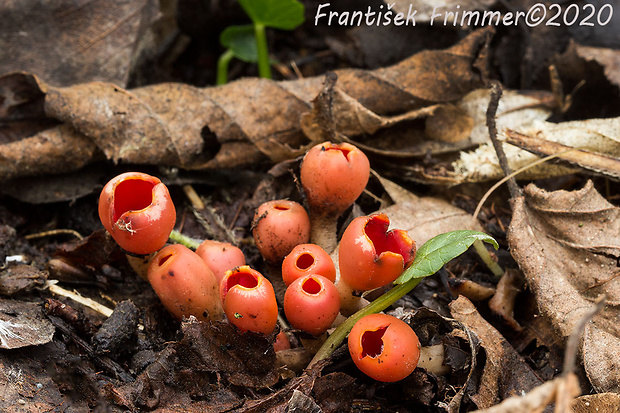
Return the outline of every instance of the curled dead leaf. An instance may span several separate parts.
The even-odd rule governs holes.
[[[582,343],[582,358],[585,370],[593,386],[599,391],[620,391],[620,327],[617,322],[620,308],[620,279],[617,265],[620,258],[620,208],[614,207],[597,192],[592,183],[588,182],[583,189],[571,192],[565,191],[547,192],[532,185],[525,187],[524,196],[514,200],[513,217],[508,234],[510,250],[525,275],[529,287],[535,295],[542,316],[546,318],[561,338],[568,337],[583,314],[587,312],[593,302],[602,294],[608,297],[608,306],[587,325]]]
[[[480,350],[480,341],[478,336],[467,324],[455,319],[444,317],[432,310],[425,308],[421,308],[415,312],[405,311],[401,308],[396,308],[391,314],[402,319],[410,324],[418,336],[422,345],[426,347],[438,345],[443,347],[443,367],[450,372],[450,386],[439,386],[428,405],[436,405],[441,404],[447,412],[454,413],[459,412],[465,396],[471,396],[470,392],[478,371],[477,356]],[[421,378],[413,375],[408,379],[419,383]],[[423,397],[418,402],[429,396],[421,393],[417,395]]]
[[[605,74],[610,82],[620,87],[620,72],[618,69],[620,66],[620,50],[608,48],[587,46],[574,43],[570,46],[575,48],[576,54],[587,60],[593,60],[603,66]]]
[[[508,268],[504,273],[498,284],[494,295],[489,302],[489,307],[494,313],[498,315],[514,330],[518,332],[522,331],[522,328],[514,317],[514,310],[517,296],[522,289],[523,285],[523,276],[518,270]]]
[[[276,82],[263,79],[244,79],[219,87],[201,89],[182,84],[160,84],[127,91],[109,83],[93,82],[62,88],[52,86],[33,75],[22,73],[0,77],[0,97],[4,98],[0,119],[8,121],[11,126],[0,138],[1,180],[22,176],[53,172],[53,165],[62,165],[65,171],[78,169],[101,153],[112,161],[145,164],[170,165],[193,169],[210,168],[233,168],[263,162],[275,162],[295,157],[309,140],[302,132],[300,117],[311,110],[311,101],[321,92],[323,79],[318,77],[291,81]],[[484,47],[491,32],[485,28],[474,32],[453,47],[442,51],[423,51],[396,65],[372,71],[346,69],[338,71],[338,99],[332,113],[338,113],[347,118],[345,130],[352,136],[392,125],[398,117],[385,121],[381,119],[405,114],[433,103],[454,101],[485,82],[479,69],[485,62]],[[50,135],[55,136],[54,151],[59,155],[49,162],[39,162],[46,158],[48,149],[36,146]],[[36,131],[19,129],[15,113],[22,119],[29,118],[38,126]],[[71,154],[77,149],[83,152],[77,158]],[[50,121],[57,121],[61,124],[50,127]],[[21,99],[7,99],[18,94]]]
[[[450,309],[453,317],[471,329],[480,338],[482,347],[486,353],[486,359],[477,393],[469,396],[480,408],[488,408],[507,398],[521,394],[539,386],[542,382],[502,335],[481,316],[473,304],[466,298],[461,296],[450,304]]]

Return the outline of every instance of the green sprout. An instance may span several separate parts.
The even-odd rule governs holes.
[[[310,363],[309,367],[322,360],[328,358],[347,336],[357,321],[367,315],[380,312],[386,309],[415,288],[420,283],[422,279],[434,274],[442,268],[448,262],[464,253],[471,246],[485,242],[492,245],[496,250],[500,247],[495,239],[484,233],[471,230],[458,230],[438,235],[424,243],[418,250],[412,264],[394,281],[396,285],[388,291],[345,320],[341,325],[336,328],[323,344]],[[172,231],[171,240],[181,243],[191,248],[196,248],[200,241],[182,235],[176,231]],[[480,247],[475,249],[480,255]]]
[[[220,37],[220,42],[226,49],[218,61],[217,74],[217,85],[226,83],[228,78],[228,65],[233,58],[237,58],[243,61],[251,63],[258,63],[259,77],[272,79],[266,32],[267,27],[283,30],[293,30],[304,22],[304,5],[297,0],[238,0],[240,4],[253,23],[252,25],[230,26],[223,31]]]
[[[330,356],[346,337],[357,321],[367,315],[380,312],[387,308],[416,287],[422,279],[435,273],[451,260],[462,254],[476,241],[483,241],[493,245],[495,249],[499,248],[497,241],[485,233],[468,230],[460,230],[441,234],[428,241],[418,250],[413,263],[395,281],[396,286],[391,289],[359,311],[349,317],[346,321],[336,328],[315,355],[309,366]]]

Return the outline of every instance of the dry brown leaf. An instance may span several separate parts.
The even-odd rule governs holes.
[[[559,337],[568,337],[583,314],[591,307],[591,303],[603,293],[608,297],[607,306],[586,328],[582,344],[582,360],[589,379],[597,391],[620,391],[620,327],[618,323],[620,304],[620,280],[618,266],[620,255],[620,209],[610,204],[594,188],[589,181],[584,188],[575,192],[559,191],[549,193],[532,185],[526,187],[523,196],[514,200],[513,217],[508,234],[510,250],[525,275],[529,287],[535,295],[541,313],[555,329]]]
[[[596,47],[580,45],[575,43],[574,45],[577,55],[589,61],[595,61],[604,67],[605,74],[610,82],[620,87],[620,50],[608,48]]]
[[[584,395],[574,400],[572,407],[574,413],[615,413],[620,411],[620,394],[616,393],[598,393],[600,394]]]
[[[413,326],[423,347],[438,346],[443,348],[442,368],[449,369],[451,377],[451,382],[449,386],[440,385],[428,394],[424,394],[424,389],[419,389],[418,402],[432,406],[442,406],[443,411],[450,413],[456,413],[461,411],[461,405],[465,397],[471,394],[477,380],[479,353],[481,344],[479,338],[467,324],[449,317],[445,317],[428,308],[423,308],[413,311],[399,307],[388,314],[398,317]],[[404,381],[411,380],[408,385],[421,384],[415,382],[415,374]]]
[[[123,86],[127,83],[131,66],[138,50],[137,44],[139,40],[158,15],[158,2],[153,0],[124,1],[120,0],[96,0],[79,3],[71,0],[59,0],[42,3],[36,0],[5,0],[0,7],[3,22],[0,26],[0,74],[15,71],[28,71],[36,74],[46,81],[61,86],[94,80],[111,82]]]
[[[499,130],[506,128],[518,128],[525,127],[539,121],[544,121],[552,114],[552,94],[541,92],[504,90],[500,99],[496,116],[497,126]],[[478,89],[464,96],[457,104],[460,109],[473,119],[474,124],[470,139],[472,145],[487,143],[490,141],[487,123],[487,111],[491,97],[490,89]]]
[[[426,136],[434,140],[445,142],[453,143],[462,141],[470,137],[474,126],[474,119],[470,116],[461,108],[453,104],[443,104],[429,116],[426,118],[425,129]]]
[[[504,274],[497,285],[495,293],[489,302],[489,307],[495,314],[500,316],[509,327],[518,332],[521,332],[523,328],[519,324],[514,317],[514,311],[517,295],[522,290],[523,284],[523,276],[518,270],[509,268],[505,270]]]
[[[25,411],[36,412],[50,412],[67,403],[67,391],[71,391],[70,385],[59,385],[49,373],[50,369],[57,374],[56,379],[64,374],[68,374],[80,381],[82,386],[87,381],[75,371],[77,366],[69,361],[62,365],[62,360],[66,359],[66,354],[61,349],[62,345],[50,344],[38,347],[36,351],[1,351],[0,356],[0,367],[3,373],[0,379],[0,386],[2,390],[2,397],[0,401],[0,411],[7,412]],[[85,401],[73,399],[72,404],[72,409],[86,411],[90,409]],[[71,372],[66,372],[70,367],[74,367]]]
[[[458,116],[446,116],[442,107],[426,118],[426,134],[431,136],[436,134],[437,141],[426,140],[418,144],[416,150],[429,152],[434,155],[460,152],[460,158],[449,167],[425,170],[421,165],[404,166],[404,169],[411,172],[416,178],[426,182],[441,184],[456,184],[471,181],[487,180],[489,175],[497,176],[501,174],[494,148],[491,144],[486,123],[486,114],[490,99],[490,89],[479,89],[471,92],[455,103],[452,111],[458,111]],[[552,97],[549,93],[515,91],[507,90],[501,96],[497,116],[497,124],[499,131],[505,128],[518,129],[524,128],[536,122],[546,120],[551,113]],[[444,125],[441,131],[434,131],[432,125],[436,123]],[[468,131],[467,139],[463,139],[465,131]],[[454,142],[446,142],[451,135]],[[478,146],[478,149],[468,152],[472,148]]]
[[[358,140],[351,142],[361,147],[366,151],[396,160],[403,158],[423,157],[429,154],[438,155],[463,151],[490,141],[486,120],[486,113],[490,98],[490,89],[476,89],[454,103],[444,103],[426,107],[406,114],[412,119],[416,117],[425,118],[425,128],[408,130],[402,133],[397,131],[389,130],[382,135],[382,140],[374,140],[372,147]],[[549,118],[553,104],[551,94],[543,92],[505,91],[500,102],[497,119],[500,128],[518,128]],[[462,181],[458,167],[456,173],[445,172],[444,178],[454,184]],[[406,170],[418,171],[419,166],[398,165]]]
[[[402,122],[423,117],[433,113],[439,105],[432,105],[410,111],[394,116],[381,116],[368,109],[359,102],[336,86],[337,76],[334,72],[327,74],[323,90],[319,94],[312,102],[312,110],[301,115],[300,119],[301,127],[305,135],[311,140],[311,144],[327,140],[344,139],[348,137],[362,134],[371,135],[381,129],[388,128]],[[382,152],[375,150],[372,146],[357,145],[371,151]]]
[[[43,288],[48,277],[48,272],[40,270],[33,265],[19,264],[11,265],[4,264],[0,270],[0,295],[7,297],[14,296],[32,291],[36,288]]]
[[[450,304],[451,315],[475,332],[481,341],[481,345],[486,353],[486,360],[477,394],[469,396],[479,408],[488,408],[509,397],[523,394],[540,385],[541,381],[503,336],[480,315],[474,305],[466,298],[461,296]]]
[[[0,77],[0,119],[9,122],[9,128],[0,135],[0,181],[19,176],[53,172],[48,164],[39,165],[39,160],[48,156],[35,145],[47,135],[58,136],[55,147],[60,156],[54,162],[66,171],[78,169],[102,151],[108,159],[120,162],[175,165],[186,168],[231,168],[250,165],[263,161],[275,162],[294,157],[308,141],[301,131],[300,116],[310,110],[312,101],[322,89],[323,77],[281,82],[258,79],[244,79],[219,87],[201,89],[181,84],[161,84],[128,91],[107,83],[86,83],[67,88],[52,87],[33,75],[23,74]],[[478,30],[453,47],[442,51],[423,51],[396,65],[373,71],[346,69],[337,72],[339,90],[347,96],[339,101],[344,107],[334,107],[331,113],[370,112],[380,117],[401,115],[434,103],[455,101],[471,90],[482,85],[484,79],[481,70],[485,63],[484,47],[491,32],[487,30]],[[351,135],[365,133],[368,125],[363,122],[348,131]],[[21,129],[26,118],[38,126],[37,132]],[[49,128],[50,119],[62,122],[59,126]],[[77,148],[84,152],[77,159],[71,155]],[[15,158],[15,151],[30,154],[24,158]]]
[[[614,63],[610,55],[611,50],[602,48],[598,49],[591,49],[590,53],[597,53],[598,61],[579,50],[580,46],[574,41],[570,41],[564,49],[560,50],[553,56],[549,55],[549,60],[554,78],[553,85],[556,94],[561,100],[561,110],[567,119],[587,119],[614,116],[618,114],[617,108],[620,103],[618,96],[618,86],[613,83],[610,73],[614,71]],[[584,38],[580,39],[592,45],[605,46],[617,49],[617,24],[612,27],[601,27],[600,38],[615,39],[611,42],[606,41],[592,43]]]

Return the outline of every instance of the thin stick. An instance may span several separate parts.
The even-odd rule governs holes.
[[[298,79],[300,79],[304,78],[304,77],[295,61],[291,61],[290,64],[292,68]]]
[[[27,235],[23,238],[28,239],[33,239],[51,236],[60,235],[71,235],[75,236],[78,240],[82,240],[84,237],[78,232],[74,230],[70,229],[56,229],[54,230],[46,231]]]
[[[89,298],[83,296],[76,292],[72,292],[65,289],[61,287],[56,284],[57,280],[48,280],[47,285],[49,291],[55,294],[69,298],[100,313],[109,318],[113,311],[113,310]]]
[[[206,207],[204,203],[198,194],[195,190],[192,185],[187,184],[182,187],[185,194],[193,207],[194,208],[198,210],[202,210]]]
[[[227,228],[228,230],[232,231],[236,222],[240,215],[243,208],[244,207],[247,196],[245,195],[244,194],[243,198],[240,203],[233,218]]]
[[[491,86],[491,97],[486,114],[486,118],[489,135],[497,155],[500,166],[506,176],[512,175],[502,144],[497,137],[497,131],[496,116],[499,104],[502,94],[502,88],[500,82],[494,81]],[[516,198],[519,194],[520,190],[515,180],[513,179],[508,181],[508,187],[512,198]]]
[[[472,218],[476,221],[482,207],[490,195],[500,186],[504,183],[512,179],[517,175],[528,169],[548,161],[574,149],[574,148],[562,152],[542,158],[529,164],[506,176],[491,187],[484,195],[479,202]],[[473,245],[477,253],[485,264],[497,277],[501,277],[505,271],[494,261],[486,248],[481,241],[477,240]]]
[[[376,313],[382,311],[387,308],[410,291],[419,284],[422,278],[413,278],[403,284],[397,285],[368,305],[351,316],[344,322],[334,330],[315,355],[308,367],[309,368],[318,362],[330,356],[346,337],[357,321],[367,315]]]
[[[572,148],[567,150],[551,155],[545,157],[537,160],[521,168],[507,176],[503,178],[491,187],[484,195],[479,202],[475,211],[472,218],[476,219],[483,205],[491,194],[500,186],[517,175],[531,168],[555,158],[559,157],[564,154],[571,151],[577,148]]]

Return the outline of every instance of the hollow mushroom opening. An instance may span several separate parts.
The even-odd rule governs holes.
[[[328,147],[330,148],[326,148],[326,150],[331,151],[337,151],[341,152],[347,161],[348,163],[349,161],[349,154],[351,151],[347,149],[338,147]]]
[[[237,285],[248,288],[253,288],[257,287],[258,283],[257,277],[250,273],[242,272],[238,272],[233,274],[228,278],[226,286],[227,292],[231,288]]]
[[[306,270],[312,266],[314,264],[315,260],[313,256],[309,253],[303,253],[297,258],[296,263],[297,268],[301,270]]]
[[[302,285],[302,288],[306,293],[314,295],[319,293],[321,291],[322,287],[320,283],[315,279],[311,277],[304,281]]]
[[[365,226],[364,231],[373,244],[375,249],[375,253],[378,258],[383,252],[391,252],[399,254],[403,257],[404,262],[409,262],[411,257],[412,244],[403,236],[405,232],[399,231],[388,231],[389,221],[386,217],[376,216],[370,219]]]
[[[153,198],[153,189],[156,183],[139,179],[127,179],[117,184],[114,190],[114,210],[113,219],[115,223],[124,213],[130,211],[135,211],[144,209],[151,205]]]
[[[158,262],[159,267],[160,266],[163,266],[167,260],[168,261],[174,254],[166,254],[166,255],[160,258]]]
[[[365,331],[362,335],[361,341],[362,351],[362,358],[367,356],[369,357],[376,358],[382,353],[384,344],[382,338],[387,330],[388,326],[385,326],[373,331]]]
[[[280,205],[274,205],[273,209],[281,211],[286,211],[290,209],[288,206]]]

